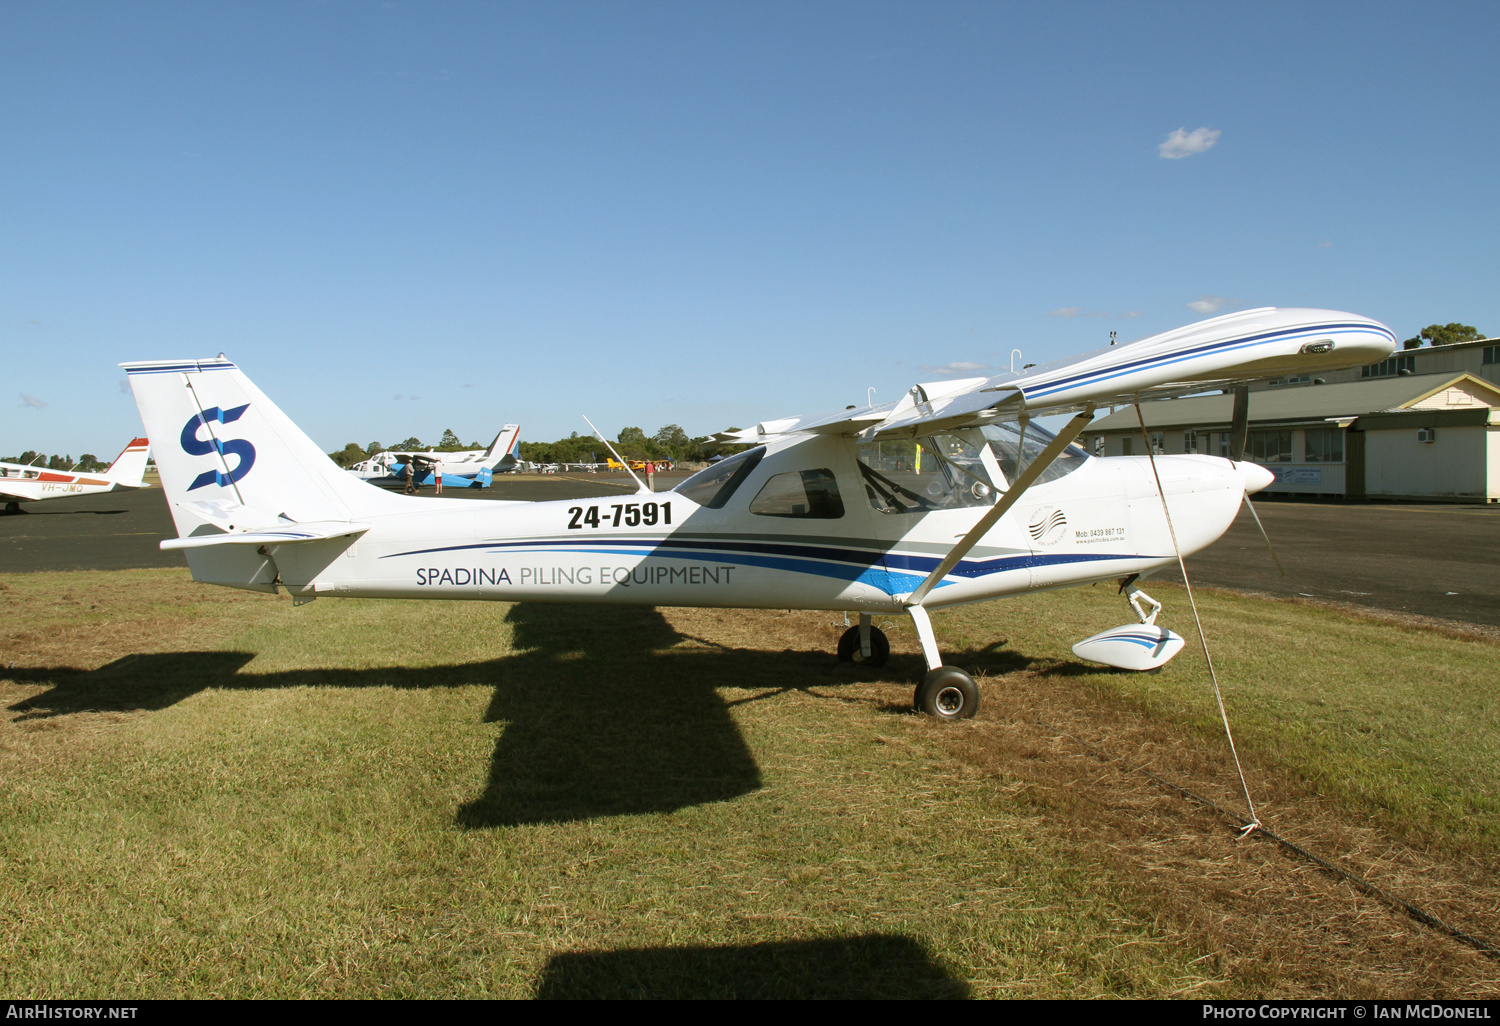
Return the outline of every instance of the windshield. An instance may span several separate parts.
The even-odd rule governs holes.
[[[702,506],[714,509],[722,508],[766,453],[765,446],[760,446],[722,460],[693,475],[672,490]]]
[[[1055,437],[1054,433],[1033,422],[1025,426],[1024,435],[1019,422],[1006,422],[998,424],[985,425],[981,430],[1007,481],[1012,483],[1021,472],[1035,460]],[[1085,451],[1076,444],[1070,444],[1039,477],[1037,483],[1043,483],[1063,477],[1082,466],[1088,457]]]

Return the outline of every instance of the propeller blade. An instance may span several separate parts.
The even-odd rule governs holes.
[[[1230,435],[1230,459],[1235,462],[1242,461],[1247,442],[1249,393],[1248,386],[1240,385],[1233,389],[1234,399]]]
[[[1279,560],[1269,537],[1247,492],[1243,498],[1244,503],[1249,510],[1257,525],[1267,546],[1268,551],[1281,576],[1285,578],[1286,574]]]

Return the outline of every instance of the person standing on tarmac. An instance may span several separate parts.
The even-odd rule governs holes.
[[[437,464],[434,469],[435,481],[435,494],[442,495],[442,475],[441,464]]]
[[[414,479],[414,459],[408,458],[405,469],[405,476],[406,480],[404,492],[408,495],[416,494],[416,489]]]

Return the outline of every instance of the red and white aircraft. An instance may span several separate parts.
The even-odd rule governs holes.
[[[6,503],[5,513],[20,513],[19,503],[40,501],[68,496],[107,492],[122,488],[138,488],[143,486],[143,478],[149,452],[148,438],[135,438],[103,473],[79,473],[51,470],[39,467],[0,461],[0,500]]]

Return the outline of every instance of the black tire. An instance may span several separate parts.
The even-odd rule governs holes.
[[[861,655],[860,628],[856,625],[848,629],[841,637],[838,644],[838,657],[841,662],[852,662],[866,664],[876,667],[885,666],[890,653],[890,644],[883,631],[872,625],[870,629],[870,639],[871,655],[866,659]]]
[[[969,675],[956,667],[941,666],[927,673],[915,692],[915,707],[920,712],[944,720],[955,720],[971,718],[977,713],[980,703],[980,695],[978,687]]]

